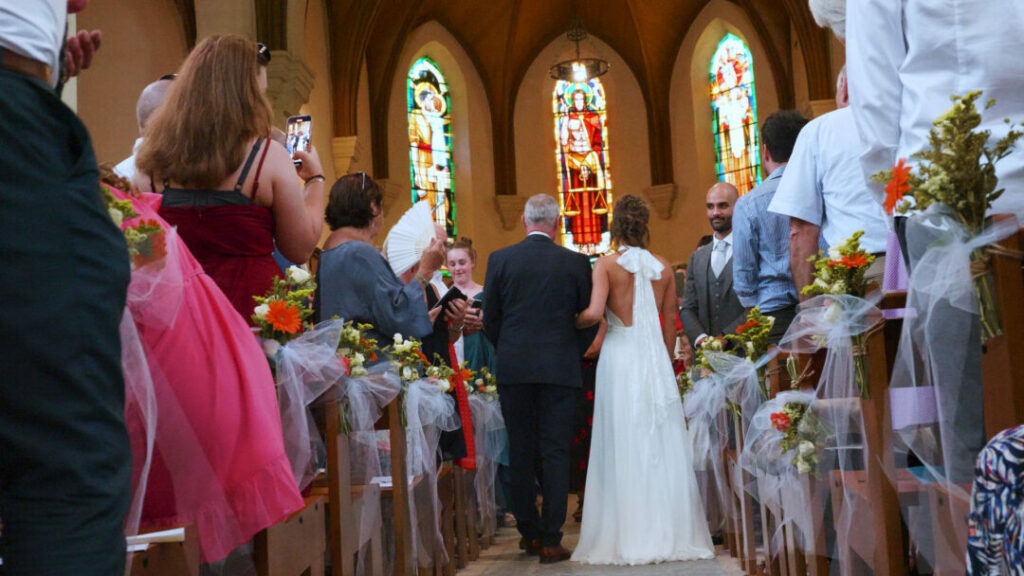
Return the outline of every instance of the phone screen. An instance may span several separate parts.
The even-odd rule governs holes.
[[[291,156],[297,151],[308,151],[310,148],[312,121],[310,115],[290,116],[287,125],[287,133],[286,148]]]

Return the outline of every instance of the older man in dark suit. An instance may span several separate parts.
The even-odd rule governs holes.
[[[719,182],[710,188],[706,197],[707,216],[714,234],[712,242],[696,249],[689,261],[680,318],[685,333],[695,349],[706,336],[717,336],[733,332],[745,319],[746,313],[732,288],[732,211],[738,197],[737,189],[729,182]]]
[[[484,289],[484,332],[496,346],[498,390],[510,442],[510,463],[513,509],[522,538],[519,546],[529,554],[539,554],[542,564],[567,560],[572,553],[561,546],[561,528],[565,520],[569,485],[570,448],[576,399],[582,385],[581,358],[597,330],[576,331],[574,317],[590,304],[591,270],[587,257],[555,244],[560,222],[558,203],[548,195],[535,195],[527,201],[522,221],[528,236],[519,243],[490,254]],[[539,516],[535,504],[538,456],[542,470],[543,511]]]

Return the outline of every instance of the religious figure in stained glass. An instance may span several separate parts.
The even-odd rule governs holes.
[[[564,220],[562,245],[589,255],[601,254],[611,249],[609,228],[612,185],[609,170],[606,101],[603,86],[598,78],[593,78],[586,82],[574,82],[558,81],[553,96],[553,109],[555,116],[556,157],[559,173],[560,203]]]
[[[407,81],[407,93],[410,151],[410,165],[412,202],[428,201],[433,211],[435,222],[444,227],[451,238],[456,232],[451,143],[450,101],[447,83],[437,65],[427,57],[418,59],[410,70]]]
[[[714,114],[714,127],[716,151],[716,165],[718,180],[733,183],[742,195],[761,182],[755,90],[751,54],[744,41],[732,34],[727,34],[720,42],[712,59],[709,76],[711,101]]]

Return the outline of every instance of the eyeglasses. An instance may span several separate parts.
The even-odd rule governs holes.
[[[256,44],[257,48],[257,59],[260,65],[266,66],[270,63],[271,59],[271,51],[264,43],[259,42]]]

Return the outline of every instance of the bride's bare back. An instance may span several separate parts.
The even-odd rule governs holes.
[[[627,326],[633,326],[634,275],[617,264],[619,253],[601,257],[596,263],[593,272],[593,288],[590,305],[580,316],[579,324],[591,325],[600,320],[606,307]],[[664,266],[660,278],[651,282],[657,307],[662,318],[662,325],[666,346],[671,354],[675,346],[676,330],[675,280],[668,263],[662,256],[651,253]]]

